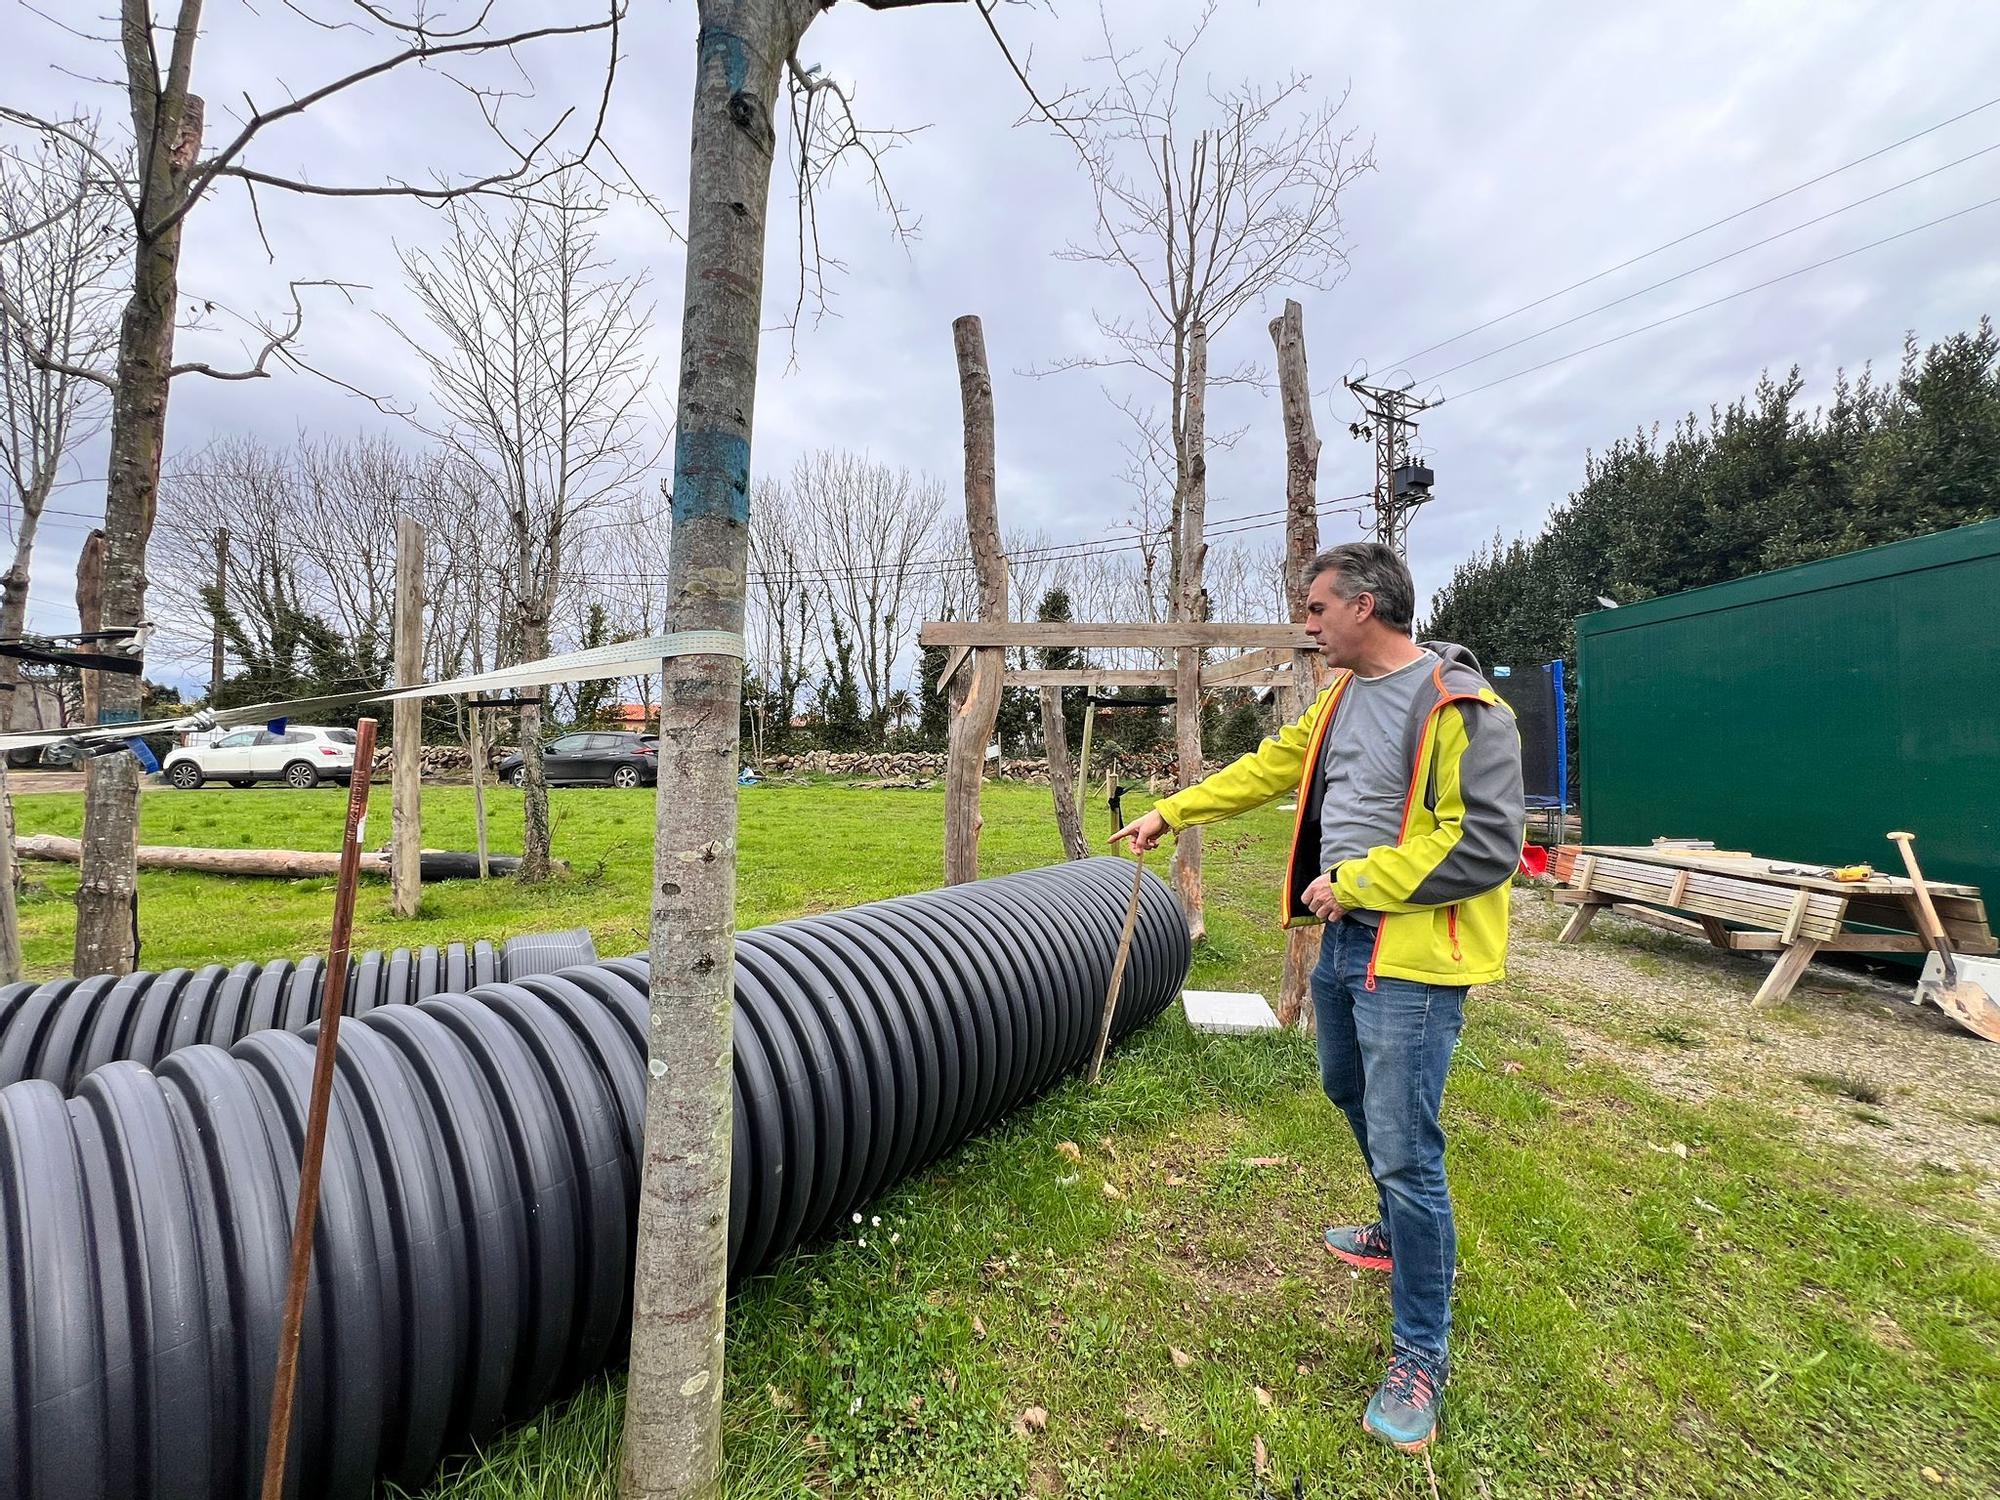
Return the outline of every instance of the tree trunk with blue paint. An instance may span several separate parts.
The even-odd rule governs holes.
[[[723,1322],[731,1136],[731,1027],[741,662],[727,655],[672,657],[663,663],[655,881],[651,929],[650,1062],[621,1489],[628,1500],[719,1494]],[[742,631],[747,568],[749,469],[760,329],[766,210],[775,137],[773,114],[781,72],[820,7],[818,0],[702,0],[693,109],[686,275],[673,490],[668,629]]]

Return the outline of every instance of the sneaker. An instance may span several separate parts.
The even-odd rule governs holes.
[[[1418,1454],[1428,1447],[1435,1436],[1443,1385],[1419,1360],[1400,1352],[1393,1357],[1384,1378],[1364,1412],[1363,1425],[1367,1432],[1401,1451]]]
[[[1361,1268],[1385,1272],[1392,1270],[1390,1243],[1384,1227],[1379,1221],[1365,1226],[1328,1228],[1323,1235],[1327,1250],[1345,1263]]]

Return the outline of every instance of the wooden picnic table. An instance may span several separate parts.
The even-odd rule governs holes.
[[[1756,1007],[1776,1003],[1786,997],[1818,952],[1925,953],[1931,946],[1922,936],[1915,886],[1908,878],[1877,873],[1862,881],[1842,882],[1820,872],[1824,867],[1728,851],[1646,846],[1564,845],[1556,851],[1550,870],[1561,883],[1554,899],[1575,909],[1558,941],[1580,942],[1598,913],[1606,910],[1732,951],[1777,952],[1779,959],[1752,1002]],[[1928,883],[1944,931],[1955,952],[1978,956],[2000,952],[1977,886]]]

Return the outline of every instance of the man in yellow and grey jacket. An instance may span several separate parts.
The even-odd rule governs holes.
[[[1381,544],[1352,542],[1314,558],[1306,626],[1335,670],[1333,680],[1303,717],[1233,764],[1156,805],[1116,835],[1143,851],[1171,831],[1228,817],[1295,793],[1298,809],[1281,904],[1283,925],[1324,922],[1320,958],[1311,980],[1323,1087],[1347,1118],[1377,1187],[1380,1216],[1375,1223],[1326,1230],[1326,1248],[1349,1264],[1391,1273],[1393,1358],[1363,1417],[1369,1432],[1409,1452],[1432,1441],[1445,1380],[1456,1243],[1438,1112],[1467,987],[1504,977],[1511,875],[1519,862],[1524,822],[1519,735],[1513,716],[1462,646],[1411,640],[1415,588],[1402,560]]]

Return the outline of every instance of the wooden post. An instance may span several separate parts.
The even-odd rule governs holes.
[[[1178,620],[1197,623],[1206,616],[1203,579],[1206,484],[1205,435],[1206,329],[1197,322],[1190,331],[1185,423],[1185,463],[1181,475]],[[1190,787],[1202,778],[1200,648],[1184,647],[1177,652],[1175,692],[1179,787]],[[1205,939],[1201,866],[1201,830],[1192,826],[1176,834],[1173,873],[1193,940]]]
[[[97,528],[89,534],[80,551],[77,574],[76,597],[80,631],[87,633],[103,629],[103,613],[107,544],[105,531]],[[82,724],[93,725],[100,723],[101,674],[93,669],[80,672],[82,692]],[[101,649],[101,644],[93,642],[93,649]]]
[[[1578,904],[1557,940],[1560,943],[1576,943],[1582,940],[1598,913],[1612,903],[1597,901]]]
[[[991,377],[979,318],[963,315],[953,325],[964,424],[966,520],[980,586],[980,619],[999,622],[1007,619],[1007,571],[1000,545],[995,487],[995,435]],[[1004,649],[983,646],[973,649],[971,664],[953,678],[953,710],[948,743],[944,883],[961,883],[978,878],[979,802],[985,752],[997,722],[1004,671]]]
[[[414,917],[421,897],[421,791],[422,699],[398,699],[393,705],[394,754],[392,796],[392,911],[399,917]],[[393,634],[397,684],[405,688],[422,681],[424,528],[410,516],[398,516],[396,532],[395,618]],[[366,774],[367,764],[357,757],[357,774]]]
[[[214,540],[216,557],[215,578],[215,607],[212,620],[211,641],[211,675],[209,685],[209,703],[212,708],[223,681],[225,669],[224,640],[222,622],[226,602],[227,574],[230,535],[227,527],[217,527]]]
[[[22,978],[23,961],[18,927],[17,864],[14,854],[14,823],[11,796],[7,784],[4,756],[0,756],[0,983],[14,983]]]
[[[468,705],[469,749],[473,779],[474,806],[479,879],[489,879],[489,843],[484,788],[486,745],[482,708]],[[472,635],[473,671],[475,676],[483,672],[483,643],[478,609],[476,604]]]
[[[330,945],[298,1183],[287,1295],[281,1325],[269,1418],[262,1490],[263,1500],[284,1500],[287,1446],[295,1401],[296,1368],[319,1197],[319,1188],[333,1081],[338,1029],[345,997],[351,933],[370,781],[358,774],[350,785],[348,811],[341,851]],[[377,727],[374,719],[362,718],[356,728],[357,766],[373,753]]]
[[[1077,772],[1076,789],[1078,816],[1081,823],[1082,810],[1089,783],[1089,770],[1094,734],[1094,723],[1097,709],[1094,690],[1092,700],[1087,703]]]
[[[1072,775],[1067,739],[1067,727],[1059,688],[1045,687],[1039,690],[1046,756],[1056,817],[1067,860],[1081,860],[1089,855],[1081,821],[1080,800]]]
[[[1317,468],[1321,448],[1313,418],[1301,305],[1287,298],[1282,315],[1268,325],[1276,349],[1282,413],[1286,443],[1286,508],[1285,595],[1289,616],[1303,622],[1310,579],[1307,575],[1320,541],[1316,506]],[[1311,926],[1289,929],[1277,1015],[1281,1025],[1312,1028],[1316,1020],[1308,1002],[1311,972],[1318,959],[1322,930]],[[1317,696],[1320,659],[1315,651],[1295,651],[1290,685],[1280,696],[1281,711],[1292,721],[1302,717]]]
[[[472,772],[479,879],[489,879],[489,838],[484,794],[485,746],[481,715],[483,710],[473,707],[469,712],[469,747]]]

